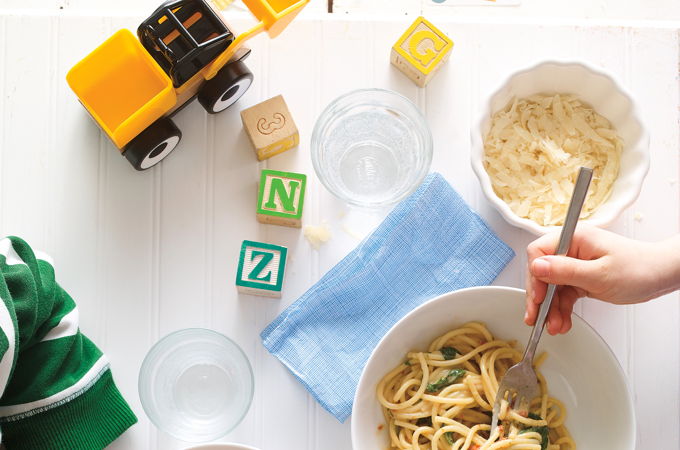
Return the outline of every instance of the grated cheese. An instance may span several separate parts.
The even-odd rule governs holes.
[[[303,232],[305,237],[314,248],[314,249],[319,250],[320,246],[328,241],[331,237],[331,233],[327,224],[325,222],[318,226],[309,225],[304,227]]]
[[[592,215],[596,208],[607,200],[619,171],[622,141],[609,121],[573,95],[546,95],[538,94],[522,99],[515,99],[504,109],[493,115],[490,129],[484,140],[484,166],[490,177],[494,191],[518,216],[530,219],[541,225],[562,225],[580,165],[590,167],[594,172],[588,194],[580,218],[586,218]]]

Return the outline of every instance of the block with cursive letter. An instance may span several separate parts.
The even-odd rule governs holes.
[[[236,285],[239,292],[249,294],[270,297],[280,298],[283,283],[287,252],[287,248],[272,244],[244,240],[241,247],[236,279]]]
[[[260,183],[258,192],[257,213],[258,222],[270,224],[300,228],[303,210],[306,185],[306,175],[292,172],[283,172],[265,169],[261,173]]]
[[[452,40],[423,17],[421,15],[413,23],[392,47],[390,61],[395,66],[419,86],[423,87],[428,83],[442,63],[446,61],[454,44]]]
[[[279,95],[270,99],[244,110],[240,113],[244,127],[256,151],[258,160],[263,160],[297,146],[299,142],[299,136],[297,128],[282,96]]]

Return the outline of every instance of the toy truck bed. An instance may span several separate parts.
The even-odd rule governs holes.
[[[176,94],[171,81],[138,40],[129,30],[123,29],[116,33],[71,69],[67,76],[67,82],[85,107],[118,148],[122,148],[137,135],[172,108],[176,102]]]

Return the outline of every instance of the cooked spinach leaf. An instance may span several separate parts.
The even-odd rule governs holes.
[[[447,375],[444,376],[435,382],[427,385],[426,392],[431,393],[437,392],[446,387],[454,383],[461,377],[465,374],[465,369],[456,368],[448,371]]]
[[[420,418],[416,421],[416,425],[419,426],[432,426],[432,419],[429,415],[428,417],[424,417]]]
[[[453,433],[454,432],[447,432],[443,434],[448,444],[452,445],[454,444]]]
[[[526,428],[520,431],[519,434],[531,432],[537,432],[541,437],[541,450],[547,450],[549,444],[548,427],[546,426],[541,426],[539,427],[532,427]],[[538,414],[530,413],[529,412],[528,417],[534,420],[544,420]]]
[[[457,354],[461,353],[456,349],[452,347],[441,347],[440,351],[445,360],[450,360],[455,358]]]

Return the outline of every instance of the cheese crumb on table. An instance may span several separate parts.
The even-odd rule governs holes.
[[[312,246],[317,250],[319,249],[322,244],[327,242],[331,237],[331,233],[327,223],[322,223],[321,225],[317,226],[310,225],[304,226],[303,231],[305,237]]]

